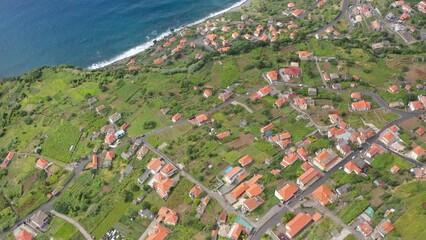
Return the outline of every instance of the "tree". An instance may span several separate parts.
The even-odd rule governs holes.
[[[133,199],[133,193],[129,191],[127,191],[127,190],[123,192],[123,200],[126,202],[131,202]]]
[[[158,124],[154,121],[148,121],[144,123],[144,129],[154,129],[157,125]]]
[[[290,212],[286,213],[282,218],[282,222],[284,223],[287,223],[289,221],[296,215],[293,214],[295,213]]]

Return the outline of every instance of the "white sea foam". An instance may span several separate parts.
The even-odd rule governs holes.
[[[88,68],[92,70],[102,68],[124,59],[131,57],[140,53],[146,50],[154,45],[154,41],[160,41],[169,36],[174,32],[168,31],[163,33],[154,39],[148,42],[144,43],[129,50],[117,56],[105,61],[100,62],[93,64]],[[228,8],[214,13],[212,13],[205,17],[196,21],[178,28],[173,31],[179,31],[184,28],[193,26],[201,23],[209,19],[217,16],[229,11],[234,8],[240,6],[248,0],[241,0]]]

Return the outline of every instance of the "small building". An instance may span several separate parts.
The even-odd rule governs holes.
[[[113,124],[119,121],[119,119],[120,121],[122,117],[121,114],[116,112],[117,113],[115,113],[108,118],[109,122],[112,124]]]
[[[319,179],[320,175],[320,174],[315,168],[311,168],[309,169],[297,178],[297,184],[302,187],[312,184],[314,182]]]
[[[394,230],[394,227],[388,219],[383,219],[379,225],[377,225],[375,229],[377,230],[381,237],[385,237],[388,233]]]
[[[39,158],[36,163],[36,168],[37,168],[41,170],[43,170],[47,169],[50,165],[50,163],[46,160],[47,159]]]
[[[244,167],[250,164],[251,162],[252,164],[253,158],[251,156],[247,155],[246,155],[242,157],[238,160],[238,161],[242,167]]]
[[[38,212],[33,215],[30,219],[31,225],[32,225],[36,228],[37,228],[41,229],[45,227],[49,220],[49,216],[45,213],[43,211],[39,210]]]
[[[325,185],[323,184],[315,190],[312,194],[315,200],[324,206],[327,204],[332,203],[336,198],[335,194]]]
[[[170,232],[168,229],[160,225],[157,225],[153,227],[153,228],[146,239],[147,240],[162,240],[166,239]]]
[[[276,190],[275,191],[275,195],[281,202],[285,202],[292,198],[297,191],[299,191],[299,190],[298,186],[294,183],[293,182],[289,182],[281,188]]]
[[[139,210],[139,216],[141,216],[143,218],[153,219],[155,218],[155,214],[154,214],[148,209],[143,209]]]

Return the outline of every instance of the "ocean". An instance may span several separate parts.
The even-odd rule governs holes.
[[[239,0],[59,0],[0,0],[0,78],[10,76],[16,76],[38,67],[62,64],[70,64],[82,67],[101,67],[144,50],[154,39],[165,35],[171,27],[175,29],[191,23],[245,1]]]

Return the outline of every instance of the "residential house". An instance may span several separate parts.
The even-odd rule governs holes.
[[[308,151],[303,147],[301,147],[296,150],[298,151],[296,151],[301,160],[306,161],[308,161]]]
[[[388,92],[391,93],[397,93],[399,91],[399,87],[397,85],[393,85],[389,87]]]
[[[107,134],[105,137],[104,141],[106,145],[107,144],[110,145],[114,144],[117,139],[115,135],[113,134]]]
[[[312,52],[306,51],[299,51],[295,53],[298,55],[299,59],[303,61],[310,60],[312,58],[313,54]]]
[[[153,227],[153,230],[149,233],[147,238],[145,239],[148,240],[162,240],[166,239],[170,232],[168,229],[160,225],[157,225]]]
[[[288,99],[283,97],[281,98],[280,98],[275,101],[273,106],[276,108],[280,108],[286,104],[287,100]]]
[[[95,154],[93,154],[92,157],[92,161],[90,165],[89,164],[89,168],[96,170],[98,167],[98,156]]]
[[[44,228],[46,224],[47,224],[49,220],[49,216],[45,213],[43,211],[39,210],[38,212],[33,215],[30,219],[30,224],[36,228],[40,228],[40,229]]]
[[[351,103],[350,110],[351,111],[364,111],[369,110],[371,109],[371,105],[370,102],[364,100],[360,100],[362,101],[359,101]]]
[[[203,96],[206,98],[210,98],[208,97],[212,96],[212,91],[210,89],[205,89],[203,92]]]
[[[160,159],[156,158],[152,158],[150,162],[147,165],[147,169],[152,173],[150,174],[154,174],[158,173],[164,164],[164,162]]]
[[[297,161],[298,157],[299,156],[295,153],[291,153],[293,154],[286,155],[283,159],[281,163],[281,164],[284,168],[289,166],[293,164],[293,163]]]
[[[117,113],[115,113],[108,118],[109,122],[112,124],[113,124],[119,121],[119,119],[120,121],[122,117],[121,114],[116,112]]]
[[[162,168],[161,167],[160,173],[164,175],[166,177],[170,177],[174,175],[177,170],[172,164],[169,163],[167,164]]]
[[[176,113],[172,118],[172,122],[175,123],[179,121],[182,117],[183,116],[179,113]]]
[[[193,186],[195,187],[192,187],[189,193],[189,196],[192,200],[199,197],[203,191],[201,187],[197,185]]]
[[[247,212],[251,212],[256,209],[260,206],[265,202],[260,196],[255,196],[257,197],[250,197],[243,201],[242,207],[241,208],[242,212],[247,213]]]
[[[385,144],[385,145],[389,145],[388,146],[397,141],[399,141],[399,137],[397,132],[394,132],[389,129],[387,129],[380,135],[379,140]]]
[[[411,111],[416,111],[425,109],[424,108],[424,104],[423,106],[422,102],[418,101],[410,101],[408,105]]]
[[[291,239],[292,238],[294,237],[304,228],[312,221],[312,216],[306,213],[299,213],[291,220],[285,225],[286,231],[286,236]]]
[[[364,221],[360,223],[356,228],[356,230],[360,232],[364,237],[368,237],[373,231],[373,229],[368,222]]]
[[[397,165],[395,165],[391,167],[390,172],[394,174],[398,172],[400,169]]]
[[[380,235],[380,236],[384,237],[390,232],[393,230],[394,230],[394,226],[391,224],[390,220],[386,219],[383,219],[380,224],[377,225],[375,229],[377,230]]]
[[[39,170],[43,170],[47,169],[50,165],[49,161],[45,160],[47,159],[39,158],[36,163],[36,168],[41,169]]]
[[[231,184],[232,184],[241,176],[247,175],[246,171],[242,168],[237,166],[237,167],[232,168],[232,170],[225,174],[225,176],[223,178],[226,183]]]
[[[362,173],[362,169],[356,164],[354,163],[356,162],[350,161],[344,165],[344,171],[349,174],[353,172],[358,175]]]
[[[275,195],[281,202],[285,202],[292,198],[297,191],[299,191],[299,189],[297,185],[293,182],[289,182],[281,188],[276,190],[275,191]]]
[[[218,97],[218,98],[224,102],[228,100],[233,94],[233,92],[231,91],[226,91],[224,92],[219,94]]]
[[[5,158],[0,166],[1,169],[6,169],[10,162],[13,158],[15,154],[13,151],[10,151]]]
[[[189,119],[190,122],[195,125],[200,126],[204,123],[209,121],[209,119],[206,114],[200,114],[200,115],[193,117]]]
[[[257,94],[261,97],[263,97],[269,95],[272,90],[272,87],[268,85],[269,86],[266,86],[262,88],[260,88],[257,92]]]
[[[272,83],[278,81],[278,71],[274,70],[272,71],[270,71],[266,73],[266,77],[269,82]]]
[[[148,209],[143,209],[139,210],[139,216],[141,216],[143,218],[154,219],[155,215],[156,214],[154,214]]]
[[[269,124],[261,128],[260,131],[262,134],[266,134],[265,133],[273,128],[274,128],[274,124],[273,123],[269,123]]]
[[[142,160],[145,155],[148,154],[149,150],[147,147],[143,146],[137,151],[136,155],[138,160]]]
[[[233,240],[238,240],[243,230],[243,225],[239,223],[234,223],[230,229],[228,233],[227,237]]]
[[[231,135],[231,132],[229,131],[226,131],[216,134],[216,138],[219,140],[221,140]]]
[[[33,240],[33,238],[32,234],[23,228],[21,228],[21,230],[15,235],[15,239],[18,240]]]
[[[319,179],[320,175],[320,173],[314,168],[310,168],[297,178],[297,184],[302,187],[312,184],[314,182]]]
[[[246,155],[242,157],[238,160],[241,166],[244,167],[251,163],[252,163],[253,159],[251,156],[247,155]]]
[[[338,155],[331,149],[326,149],[318,153],[314,159],[313,164],[319,168],[324,171],[328,171],[328,169],[336,163],[340,159]]]
[[[343,120],[340,115],[336,114],[329,114],[329,119],[332,124],[337,124],[341,121]]]
[[[106,107],[105,108],[105,104],[104,106],[103,104],[95,108],[95,110],[100,116],[101,114]]]
[[[328,203],[332,203],[336,198],[335,194],[325,185],[323,184],[315,190],[312,194],[315,200],[324,206],[328,204]]]
[[[158,181],[154,181],[153,186],[153,187],[156,191],[157,195],[161,197],[163,199],[167,198],[169,193],[175,182],[171,179],[170,178],[166,178],[156,182]]]
[[[158,219],[157,217],[158,222],[161,222],[161,220],[164,224],[171,225],[175,226],[179,219],[177,212],[166,207],[161,207],[158,212]]]
[[[354,101],[358,101],[362,99],[362,94],[359,92],[352,92],[350,96],[353,102]]]
[[[373,143],[369,149],[366,153],[365,155],[369,158],[373,158],[376,154],[383,154],[386,150],[382,147],[376,143]]]
[[[422,146],[418,145],[420,146],[416,146],[409,154],[409,158],[410,157],[414,159],[417,160],[422,157],[424,156],[426,151],[425,150]]]
[[[298,106],[301,110],[307,110],[308,106],[314,106],[315,104],[314,100],[312,98],[308,97],[309,98],[295,98],[294,101],[294,105]]]

